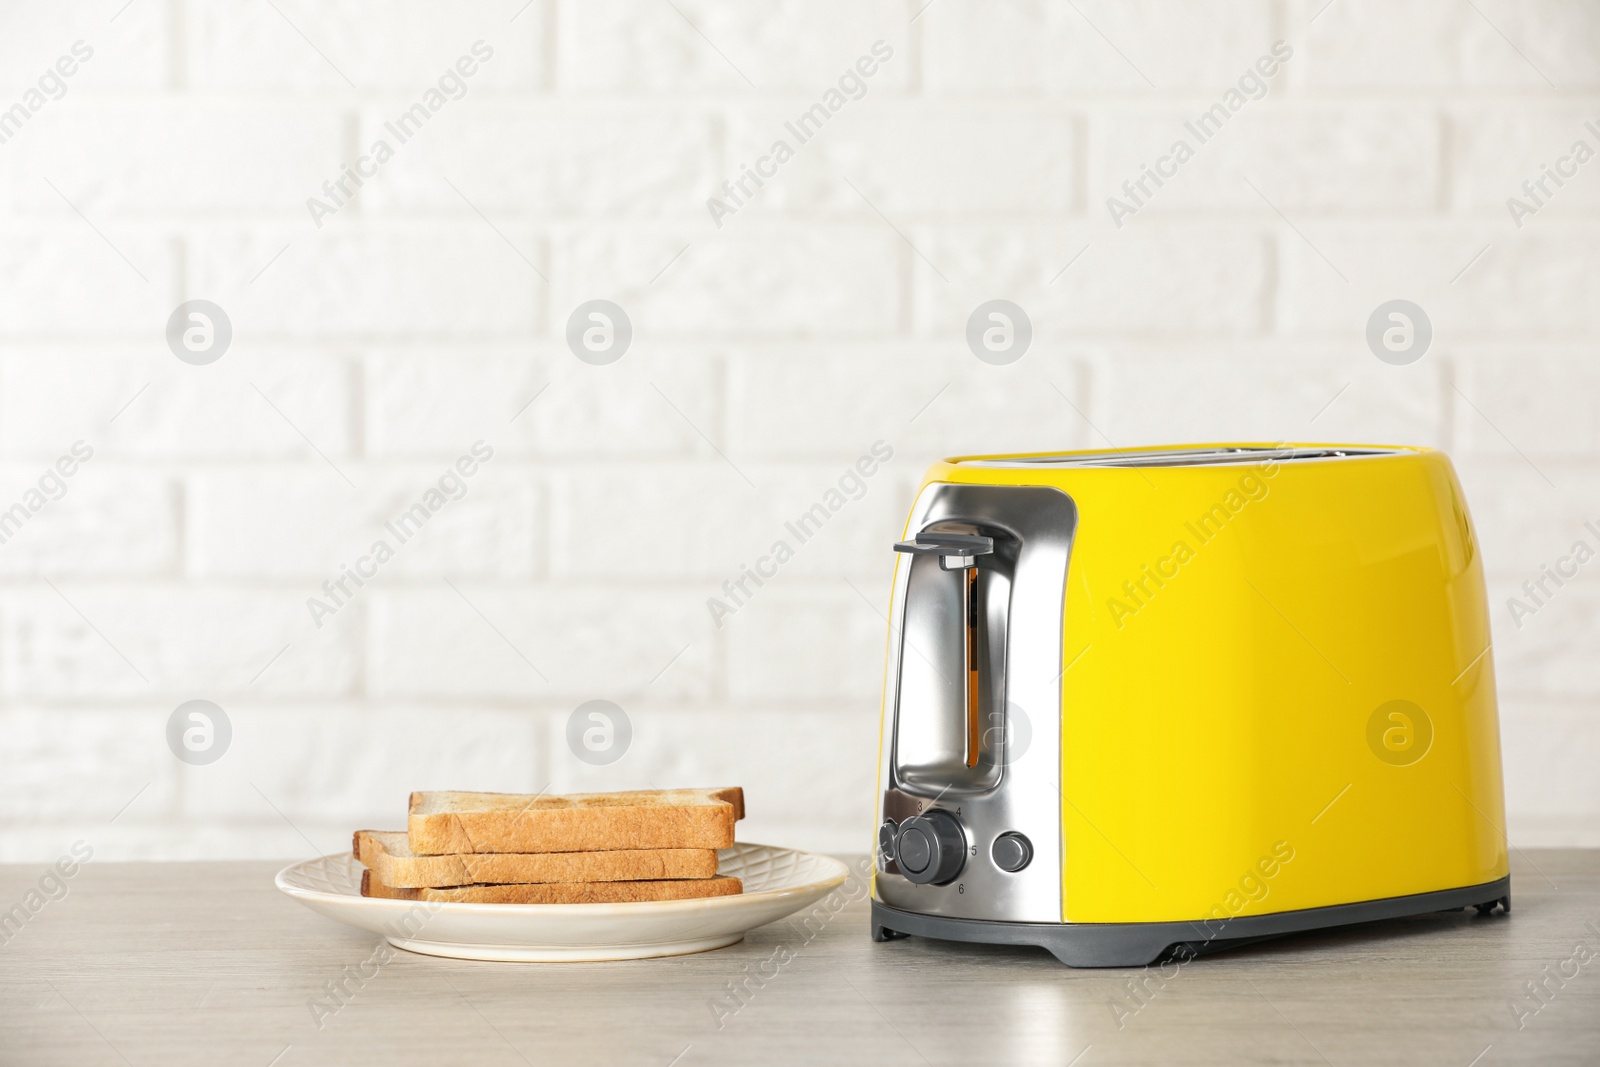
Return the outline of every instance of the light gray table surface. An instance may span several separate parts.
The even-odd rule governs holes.
[[[309,1005],[325,984],[372,956],[377,939],[313,913],[274,890],[274,863],[87,864],[69,881],[67,896],[50,902],[0,946],[0,1064],[277,1065],[370,1063],[392,1065],[630,1064],[687,1067],[710,1063],[1013,1064],[1477,1064],[1600,1064],[1600,960],[1569,962],[1600,951],[1600,851],[1533,851],[1513,857],[1513,915],[1484,918],[1465,911],[1283,939],[1158,970],[1070,970],[1038,950],[961,945],[914,939],[873,945],[861,893],[811,937],[789,921],[762,927],[737,946],[693,956],[604,964],[503,964],[460,962],[400,952],[319,1028]],[[43,866],[0,866],[0,907],[9,908],[40,882]],[[729,998],[728,984],[762,969],[773,975],[740,1002]],[[1546,980],[1546,1003],[1529,1000],[1525,982]],[[1128,990],[1143,981],[1142,1005]]]

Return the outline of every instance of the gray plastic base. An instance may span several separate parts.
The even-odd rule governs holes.
[[[1177,946],[1187,946],[1187,955],[1198,955],[1292,933],[1476,906],[1484,914],[1498,905],[1510,912],[1510,876],[1492,882],[1461,888],[1333,906],[1219,920],[1113,924],[1031,924],[948,918],[916,914],[873,901],[871,907],[872,937],[879,942],[908,935],[989,944],[1035,946],[1045,948],[1064,964],[1074,967],[1130,967],[1151,964]]]

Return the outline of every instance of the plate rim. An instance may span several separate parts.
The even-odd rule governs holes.
[[[850,877],[850,868],[842,861],[827,855],[798,849],[742,841],[735,844],[777,853],[790,853],[822,861],[827,869],[825,876],[799,884],[724,896],[672,900],[586,903],[499,903],[396,900],[314,890],[288,884],[286,879],[290,872],[310,864],[334,860],[359,861],[350,852],[338,852],[289,863],[274,875],[274,885],[280,892],[303,903],[328,901],[338,906],[355,906],[401,912],[424,906],[434,915],[442,910],[461,915],[502,914],[537,914],[579,916],[596,914],[597,907],[606,908],[608,915],[659,914],[676,910],[733,909],[763,900],[777,901],[789,896],[820,890],[825,894],[844,884]]]

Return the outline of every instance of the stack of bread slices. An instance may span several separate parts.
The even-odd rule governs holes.
[[[354,855],[364,866],[361,888],[363,896],[439,902],[542,904],[657,901],[741,894],[740,879],[717,875],[718,849],[733,845],[735,822],[744,816],[742,788],[732,787],[556,796],[459,792],[413,792],[406,832],[359,830],[354,835]]]

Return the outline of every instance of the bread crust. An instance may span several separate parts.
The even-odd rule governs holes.
[[[701,879],[715,876],[718,860],[715,849],[667,849],[540,853],[477,853],[419,856],[409,850],[406,832],[361,830],[354,832],[353,854],[383,885],[393,888],[440,888],[485,883],[539,883]]]
[[[565,904],[584,903],[621,903],[705,898],[742,894],[742,882],[738,878],[723,876],[699,879],[614,882],[576,882],[500,885],[471,885],[448,888],[404,888],[384,885],[369,869],[362,872],[361,894],[367,897],[445,903]]]
[[[658,790],[565,796],[454,792],[413,792],[410,797],[407,831],[409,850],[418,857],[482,853],[553,853],[593,851],[726,848],[734,842],[734,823],[745,814],[741,787],[713,789]]]

